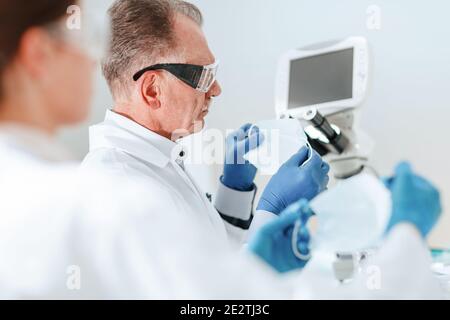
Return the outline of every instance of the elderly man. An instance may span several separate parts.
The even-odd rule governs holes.
[[[185,152],[176,142],[179,137],[191,134],[202,128],[213,99],[221,94],[221,87],[216,80],[217,62],[209,47],[202,30],[202,14],[193,4],[177,0],[117,0],[109,11],[112,23],[112,43],[109,54],[103,64],[103,72],[114,98],[114,109],[107,112],[105,121],[90,129],[90,151],[83,163],[84,168],[104,168],[115,174],[146,179],[148,183],[148,196],[157,201],[168,196],[173,201],[165,204],[168,212],[178,212],[203,225],[217,237],[236,239],[238,243],[244,240],[252,220],[262,220],[278,215],[289,205],[302,198],[310,200],[327,187],[329,166],[315,153],[304,148],[282,167],[267,186],[258,205],[258,219],[253,219],[252,209],[256,191],[253,181],[256,174],[256,168],[243,159],[243,154],[256,146],[261,139],[258,129],[249,133],[251,125],[246,125],[227,138],[226,150],[227,158],[213,205],[184,167]],[[313,158],[302,166],[308,157]]]

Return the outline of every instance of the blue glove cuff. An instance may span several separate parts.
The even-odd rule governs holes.
[[[281,211],[285,209],[286,208],[277,208],[279,207],[273,204],[269,201],[263,198],[261,198],[257,206],[257,211],[263,211],[270,212],[276,215],[280,215]]]
[[[251,185],[246,185],[238,186],[228,182],[224,177],[224,175],[223,174],[220,178],[220,182],[229,188],[237,191],[246,192],[254,191],[256,187],[257,186],[253,183],[249,184]]]

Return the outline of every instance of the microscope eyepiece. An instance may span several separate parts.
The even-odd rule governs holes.
[[[308,121],[327,138],[331,145],[339,154],[343,153],[349,142],[347,138],[341,133],[336,132],[336,131],[331,125],[326,118],[315,109],[310,109],[304,113],[303,118]]]

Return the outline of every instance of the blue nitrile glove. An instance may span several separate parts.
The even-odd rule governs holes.
[[[329,164],[325,163],[316,151],[311,151],[313,152],[311,160],[303,166],[302,165],[308,158],[310,150],[306,147],[304,147],[281,167],[277,173],[271,178],[260,199],[257,209],[267,211],[278,215],[291,204],[300,199],[304,199],[311,200],[321,192],[326,189],[329,181],[328,173],[330,169]]]
[[[309,232],[306,225],[309,219],[313,214],[309,206],[307,201],[303,199],[287,208],[282,214],[273,221],[265,225],[255,233],[249,242],[248,246],[249,250],[258,256],[271,266],[281,273],[303,268],[310,259],[310,251],[309,247],[310,237]],[[298,232],[295,238],[294,231]],[[294,248],[295,244],[298,248]]]
[[[252,132],[248,132],[252,126],[251,124],[246,124],[228,136],[226,140],[226,154],[223,175],[221,178],[221,182],[226,186],[232,189],[240,191],[250,191],[254,189],[254,185],[253,183],[258,169],[242,157],[251,150],[259,147],[263,140],[263,136],[257,127],[253,127]]]
[[[437,222],[440,216],[442,211],[439,192],[432,184],[425,179],[414,174],[409,163],[404,163],[399,164],[396,168],[395,173],[395,177],[388,179],[384,181],[387,187],[391,190],[392,196],[392,212],[391,219],[388,226],[387,231],[389,231],[396,225],[403,222],[412,223],[420,232],[425,239]]]

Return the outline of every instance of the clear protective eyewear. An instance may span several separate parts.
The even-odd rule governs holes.
[[[143,69],[137,72],[133,77],[133,81],[138,81],[142,76],[144,74],[149,71],[160,70],[164,70],[169,72],[176,77],[194,89],[199,91],[203,93],[207,93],[215,83],[219,64],[219,61],[214,62],[216,63],[210,65],[204,66],[188,64],[174,63],[157,64]]]

